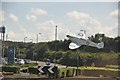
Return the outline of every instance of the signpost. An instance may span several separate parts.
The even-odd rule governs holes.
[[[2,55],[2,40],[0,40],[0,67],[2,65],[3,61],[2,58],[3,60]],[[0,80],[4,77],[3,76],[2,73],[0,73]],[[0,69],[0,72],[3,72],[2,71],[2,66]]]
[[[0,40],[0,57],[2,57],[2,40]]]
[[[2,46],[2,56],[4,59],[4,43],[5,31],[5,27],[3,26],[1,27],[0,27],[1,39],[2,41],[3,39]]]

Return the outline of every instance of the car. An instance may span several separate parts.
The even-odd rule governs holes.
[[[29,59],[24,59],[24,60],[26,64],[30,64],[31,62],[31,60]]]
[[[47,59],[45,63],[47,64],[45,65],[50,65],[51,63],[50,59]]]
[[[13,62],[16,64],[25,64],[25,61],[22,59],[17,59]]]
[[[7,63],[5,59],[6,58],[1,58],[0,56],[0,64],[6,64]]]
[[[20,64],[25,64],[25,61],[22,59],[21,59],[17,62]]]

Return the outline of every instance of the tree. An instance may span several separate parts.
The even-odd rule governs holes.
[[[42,45],[39,45],[37,49],[36,48],[37,57],[38,55],[38,60],[42,60],[46,57],[48,53],[47,52],[48,49],[46,44]]]

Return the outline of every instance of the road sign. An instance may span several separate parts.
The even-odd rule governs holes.
[[[2,33],[2,27],[0,27],[0,33]]]
[[[5,27],[3,26],[4,27],[0,27],[0,33],[5,33]]]
[[[42,73],[46,73],[44,74],[51,73],[52,74],[57,72],[58,67],[56,66],[38,66],[38,70]]]
[[[52,66],[47,70],[51,73],[54,73],[52,69],[55,67],[53,66]]]
[[[44,67],[45,66],[41,66],[41,67],[37,69],[42,73],[44,73],[44,71],[42,70]]]
[[[8,64],[13,64],[14,63],[15,53],[15,48],[9,48],[8,55],[7,53],[8,59]]]

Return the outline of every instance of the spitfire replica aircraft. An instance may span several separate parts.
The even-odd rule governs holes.
[[[92,41],[88,39],[80,38],[68,35],[66,36],[72,41],[69,45],[69,48],[72,49],[76,49],[82,46],[83,45],[89,46],[96,47],[99,49],[103,48],[104,47],[104,43],[102,42],[98,43],[92,42]]]

